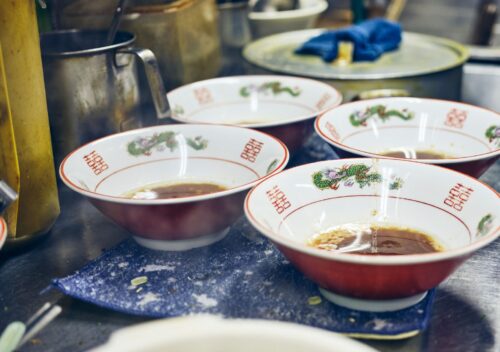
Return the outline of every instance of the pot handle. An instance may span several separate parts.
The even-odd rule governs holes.
[[[146,76],[151,92],[156,113],[158,119],[164,119],[170,117],[170,108],[163,80],[161,76],[157,60],[153,52],[148,49],[130,47],[118,50],[118,53],[135,55],[143,64]]]
[[[375,89],[371,90],[363,91],[354,96],[351,100],[352,101],[365,100],[378,98],[389,97],[409,97],[411,93],[405,89]]]

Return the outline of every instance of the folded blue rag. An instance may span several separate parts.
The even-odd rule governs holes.
[[[329,62],[333,61],[338,56],[338,45],[340,41],[348,41],[354,43],[354,48],[353,61],[374,61],[384,53],[398,48],[401,41],[401,34],[402,30],[400,24],[382,19],[371,19],[360,24],[337,30],[331,31],[327,31],[309,40],[294,52],[300,54],[309,54],[321,56],[324,61]]]

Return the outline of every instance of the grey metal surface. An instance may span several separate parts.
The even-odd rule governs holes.
[[[463,43],[468,43],[472,35],[473,25],[475,18],[477,14],[476,10],[481,0],[417,0],[419,1],[411,0],[407,2],[401,16],[401,20],[404,26],[405,30],[408,30],[442,36],[459,41]]]
[[[500,65],[493,65],[473,63],[467,63],[464,67],[464,73],[462,87],[462,100],[469,103],[482,106],[496,111],[500,111]]]
[[[157,118],[165,118],[169,109],[165,94],[165,90],[154,54],[148,49],[131,48],[135,38],[133,34],[120,31],[116,37],[117,44],[106,46],[106,31],[88,31],[70,30],[46,33],[41,35],[42,56],[48,109],[56,164],[60,163],[63,157],[80,145],[108,134],[142,127],[142,104],[136,58],[143,63],[151,90]]]

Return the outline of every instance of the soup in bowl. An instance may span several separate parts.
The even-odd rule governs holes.
[[[316,131],[323,139],[334,147],[336,153],[341,157],[383,157],[416,160],[420,162],[444,166],[478,177],[488,169],[500,156],[500,113],[470,105],[451,101],[417,98],[380,98],[349,103],[332,109],[318,117],[315,123]]]
[[[60,167],[60,177],[68,187],[86,197],[103,213],[119,225],[132,233],[137,242],[149,248],[169,250],[183,250],[210,244],[223,237],[232,223],[243,214],[243,200],[247,190],[265,178],[283,169],[288,161],[288,150],[282,142],[273,137],[261,132],[234,126],[204,125],[165,125],[130,131],[109,136],[80,147],[65,158]]]
[[[424,297],[427,291],[440,283],[477,250],[499,237],[500,201],[498,193],[486,185],[469,176],[444,168],[416,162],[387,159],[360,158],[326,161],[299,166],[274,175],[256,186],[246,197],[245,212],[251,224],[272,241],[297,269],[318,284],[324,296],[335,303],[355,309],[379,311],[396,310],[415,304]]]

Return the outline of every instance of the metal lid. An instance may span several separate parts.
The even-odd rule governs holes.
[[[463,64],[468,58],[468,51],[466,47],[456,42],[442,38],[414,33],[404,32],[402,44],[398,50],[384,54],[381,58],[373,62],[356,62],[346,66],[342,66],[326,63],[318,56],[294,54],[294,50],[310,38],[321,33],[326,29],[315,29],[290,32],[274,35],[252,42],[244,48],[243,55],[249,62],[266,69],[277,72],[326,79],[355,80],[394,78],[413,76],[443,71]]]

